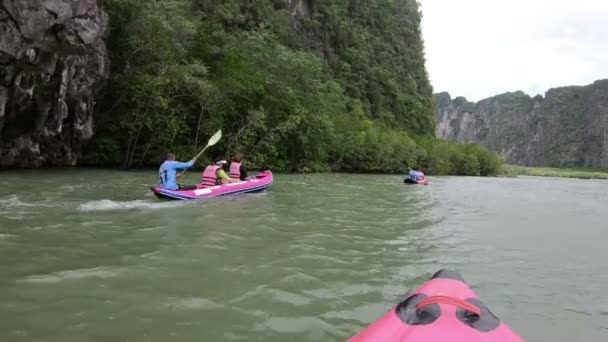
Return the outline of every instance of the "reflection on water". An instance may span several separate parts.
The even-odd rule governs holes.
[[[0,330],[4,341],[229,341],[233,340],[296,341],[343,341],[375,319],[441,267],[459,269],[489,307],[529,341],[599,341],[608,338],[608,303],[603,294],[608,285],[605,242],[608,213],[605,209],[608,182],[530,178],[504,179],[460,178],[433,178],[429,187],[402,185],[400,177],[371,175],[278,175],[270,192],[195,202],[170,202],[154,199],[147,183],[155,180],[154,172],[124,172],[88,170],[6,172],[0,183],[6,191],[0,197],[0,277],[1,291]]]

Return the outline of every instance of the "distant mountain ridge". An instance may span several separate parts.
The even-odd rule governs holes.
[[[477,142],[501,154],[508,163],[530,166],[542,166],[565,167],[569,166],[603,168],[608,167],[608,80],[599,80],[590,85],[553,88],[547,91],[544,97],[540,95],[532,97],[520,91],[501,94],[473,103],[462,97],[452,98],[448,92],[433,94],[436,105],[436,137],[461,142]]]

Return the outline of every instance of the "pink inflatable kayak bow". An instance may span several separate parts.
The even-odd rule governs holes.
[[[440,270],[428,281],[402,302],[383,316],[356,335],[350,338],[347,342],[439,342],[443,341],[458,342],[469,342],[473,341],[486,342],[521,342],[526,341],[502,322],[481,302],[459,274],[452,271]]]

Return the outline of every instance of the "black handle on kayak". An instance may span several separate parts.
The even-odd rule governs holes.
[[[436,304],[443,304],[452,305],[460,308],[464,310],[472,316],[471,318],[479,318],[481,315],[481,309],[474,305],[461,299],[449,296],[430,296],[426,297],[419,302],[416,307],[419,312],[425,307],[429,305]]]

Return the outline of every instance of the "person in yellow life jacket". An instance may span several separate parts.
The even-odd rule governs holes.
[[[231,183],[239,181],[238,179],[231,179],[226,173],[222,167],[228,163],[221,157],[217,157],[214,161],[214,163],[207,166],[202,174],[201,183],[202,186],[207,187],[218,185],[225,183]]]
[[[229,172],[229,176],[234,179],[239,179],[237,180],[243,181],[247,179],[247,168],[244,166],[243,161],[243,155],[240,153],[236,153],[233,157],[230,165]]]

